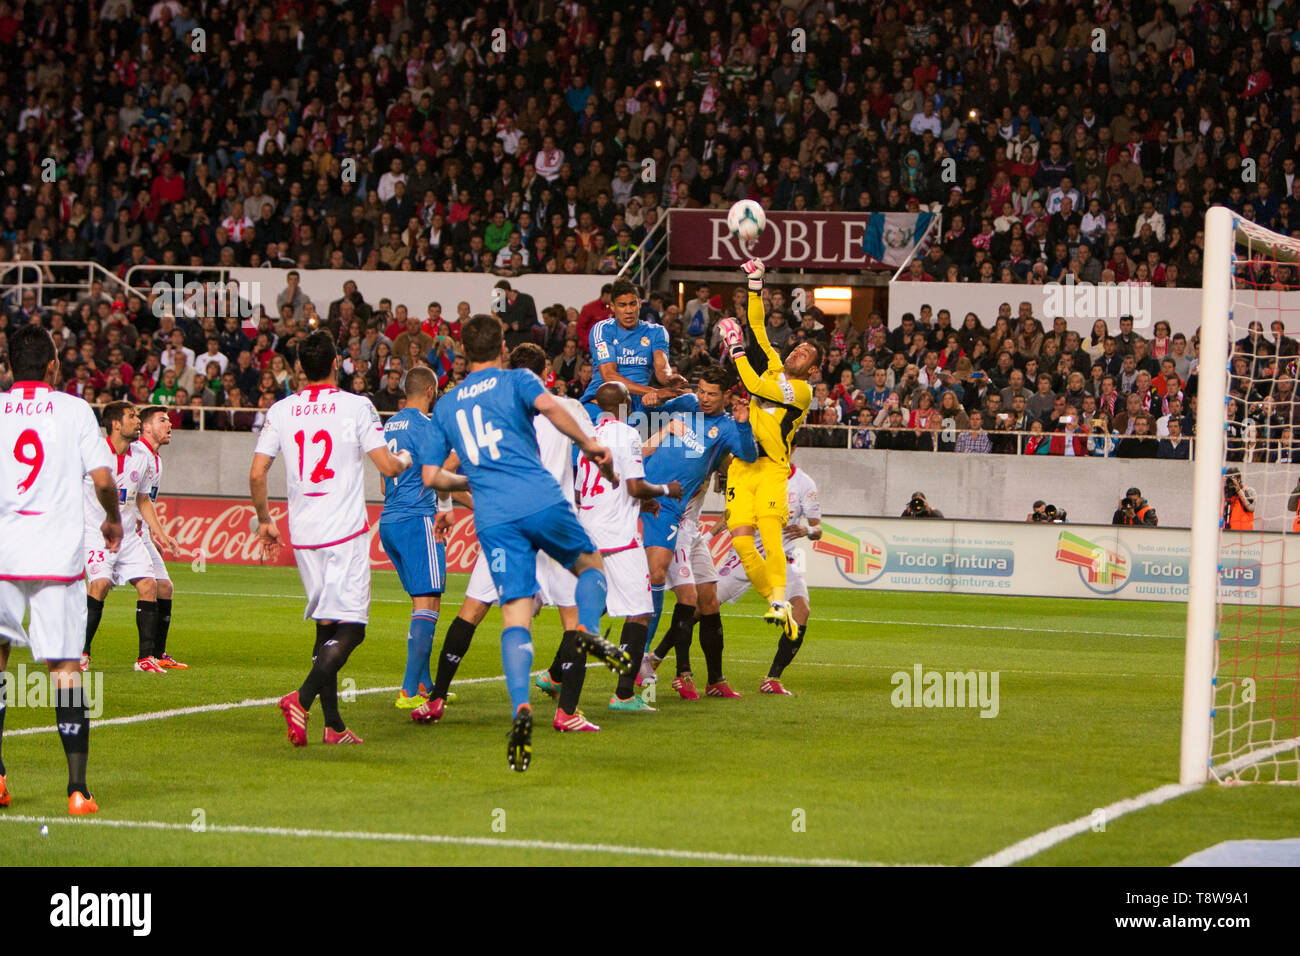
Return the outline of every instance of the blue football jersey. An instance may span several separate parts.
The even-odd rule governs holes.
[[[431,419],[415,409],[408,407],[391,417],[384,426],[384,438],[391,452],[409,451],[414,465],[395,478],[383,477],[385,500],[382,517],[388,519],[436,516],[437,493],[423,484],[422,465],[441,465],[447,456],[435,460],[433,448],[436,441],[436,430]]]
[[[585,403],[593,401],[596,391],[604,382],[600,369],[600,365],[615,362],[618,373],[631,382],[641,385],[651,385],[654,369],[654,355],[655,351],[669,352],[669,342],[667,330],[663,326],[639,321],[632,329],[623,329],[614,318],[598,322],[592,329],[589,343],[593,366],[593,378],[581,400]],[[640,398],[634,396],[633,409],[641,407]]]
[[[444,394],[435,406],[433,421],[438,434],[430,452],[439,464],[453,449],[461,460],[461,471],[469,480],[474,502],[476,528],[504,523],[568,501],[554,477],[542,466],[533,422],[536,398],[546,391],[540,379],[528,369],[485,368],[469,375],[460,385]]]
[[[697,396],[688,394],[666,403],[663,410],[673,412],[672,417],[681,421],[685,429],[684,435],[668,435],[657,450],[645,459],[646,480],[660,485],[676,479],[683,487],[683,499],[670,505],[678,509],[691,498],[700,485],[728,453],[745,462],[756,461],[758,450],[749,422],[739,424],[727,413],[707,417],[700,412]],[[672,500],[663,497],[661,504]]]

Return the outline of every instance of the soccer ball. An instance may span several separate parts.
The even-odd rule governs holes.
[[[743,241],[750,242],[756,240],[766,227],[766,214],[761,205],[753,200],[740,200],[731,206],[727,215],[727,224],[730,232]]]

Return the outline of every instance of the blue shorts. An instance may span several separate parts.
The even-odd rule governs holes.
[[[446,578],[446,562],[445,543],[435,541],[434,517],[407,517],[386,520],[382,518],[379,525],[380,539],[384,550],[394,565],[404,590],[412,597],[444,593]]]
[[[536,577],[536,554],[542,550],[565,568],[571,568],[579,556],[597,550],[571,507],[565,503],[556,503],[542,510],[517,519],[477,530],[479,545],[487,559],[499,601],[503,604],[521,598],[530,598],[540,590]]]
[[[677,547],[677,534],[679,525],[682,519],[682,512],[667,504],[673,500],[665,497],[658,499],[661,508],[655,517],[643,512],[641,516],[643,547],[661,547],[674,552]]]

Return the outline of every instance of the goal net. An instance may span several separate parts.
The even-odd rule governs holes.
[[[1300,399],[1295,388],[1300,362],[1300,241],[1263,229],[1221,206],[1207,213],[1198,379],[1192,537],[1180,777],[1183,783],[1297,783],[1300,766],[1300,499]]]

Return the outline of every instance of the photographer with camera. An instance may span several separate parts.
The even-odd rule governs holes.
[[[1026,518],[1027,522],[1042,523],[1067,523],[1067,512],[1053,504],[1047,503],[1040,499],[1034,502],[1032,511]]]
[[[1139,489],[1131,486],[1120,503],[1112,518],[1112,525],[1141,525],[1153,527],[1158,526],[1158,518],[1156,512],[1142,495]]]
[[[901,517],[908,518],[929,518],[940,519],[944,517],[941,511],[933,508],[929,505],[923,493],[918,491],[913,494]]]
[[[1253,530],[1256,495],[1254,489],[1244,485],[1240,470],[1236,467],[1230,467],[1225,471],[1223,513],[1221,527],[1230,530],[1240,531]]]

